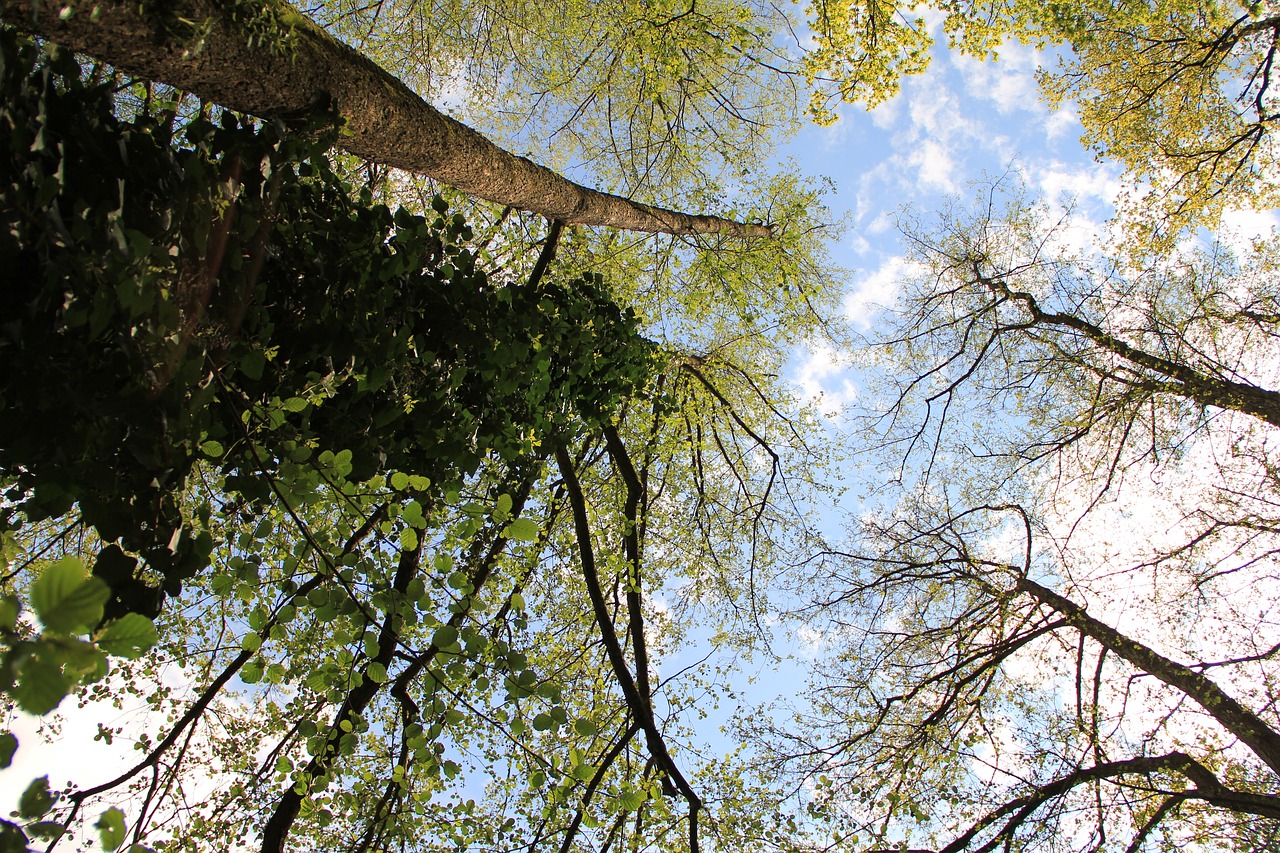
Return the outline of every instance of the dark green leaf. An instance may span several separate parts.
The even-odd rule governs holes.
[[[21,817],[28,820],[34,820],[44,816],[52,807],[57,797],[49,790],[48,776],[43,776],[32,781],[20,797],[18,807],[18,812]]]

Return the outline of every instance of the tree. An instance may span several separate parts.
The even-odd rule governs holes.
[[[1200,656],[1185,664],[1190,648],[1179,645],[1172,657],[1117,629],[1046,584],[1061,584],[1065,568],[1039,556],[1054,551],[1037,543],[1029,516],[1017,505],[960,509],[935,503],[898,520],[867,524],[861,534],[877,548],[846,556],[826,604],[845,616],[840,623],[859,639],[843,650],[830,682],[814,692],[815,706],[778,748],[824,773],[818,794],[860,832],[897,839],[925,834],[948,853],[1023,845],[1044,849],[1159,849],[1160,844],[1236,850],[1253,830],[1266,834],[1280,815],[1275,773],[1280,734],[1271,705],[1255,693],[1272,688],[1271,648],[1222,659]],[[1023,541],[993,547],[992,539],[1009,532],[1008,520],[1022,529]],[[1025,548],[1020,563],[1006,563],[995,552],[1012,544]],[[1140,622],[1134,628],[1169,643],[1168,635]],[[1215,651],[1231,652],[1234,638],[1226,637]],[[1076,595],[1099,595],[1073,583]]]
[[[1051,105],[1070,99],[1078,104],[1086,143],[1125,166],[1134,179],[1150,183],[1150,190],[1135,197],[1129,211],[1168,246],[1187,225],[1212,224],[1224,209],[1273,207],[1276,200],[1271,128],[1276,119],[1273,75],[1280,21],[1273,3],[1202,3],[1160,2],[1115,8],[1105,4],[1066,16],[1052,32],[1071,44],[1074,56],[1042,81]]]
[[[779,529],[799,484],[782,473],[780,449],[799,442],[804,416],[778,421],[788,402],[734,359],[743,352],[778,359],[754,324],[762,315],[785,336],[803,334],[817,295],[800,241],[778,239],[756,257],[694,258],[682,275],[695,282],[723,274],[727,294],[717,325],[696,329],[708,351],[686,351],[644,338],[624,280],[614,289],[580,267],[627,252],[551,222],[534,257],[503,243],[502,222],[481,234],[437,197],[425,211],[392,210],[340,178],[326,151],[335,131],[323,121],[260,123],[176,96],[50,48],[47,56],[5,31],[5,123],[15,130],[5,157],[5,265],[16,273],[6,292],[3,372],[4,434],[6,609],[26,601],[44,619],[37,588],[52,566],[89,564],[95,577],[75,579],[105,601],[71,626],[106,648],[129,649],[112,627],[144,611],[158,620],[159,647],[84,689],[99,703],[142,699],[166,720],[118,778],[69,786],[56,810],[46,782],[4,838],[15,850],[107,807],[105,841],[183,845],[330,846],[383,850],[439,838],[500,849],[555,842],[567,851],[590,833],[598,843],[696,848],[701,836],[782,838],[782,820],[744,817],[741,784],[714,798],[688,768],[671,715],[691,705],[699,679],[655,679],[649,661],[685,627],[645,604],[651,590],[689,608],[727,601],[752,618],[775,553],[806,533]],[[51,681],[42,640],[12,619],[2,625],[19,704],[24,685]],[[696,298],[655,276],[653,302]],[[797,277],[763,287],[760,270]],[[104,721],[103,739],[134,736]],[[54,660],[58,679],[82,674]]]
[[[789,727],[756,724],[774,737],[775,761],[818,783],[816,799],[852,833],[891,843],[923,837],[938,850],[989,850],[1018,844],[1046,849],[1160,849],[1161,844],[1241,849],[1270,832],[1280,801],[1276,767],[1280,728],[1273,702],[1277,648],[1268,599],[1276,555],[1275,401],[1273,244],[1263,241],[1236,254],[1221,245],[1141,255],[1131,245],[1071,254],[1056,234],[1063,223],[1018,192],[987,186],[970,209],[952,207],[930,222],[907,222],[917,272],[876,343],[884,403],[867,421],[900,474],[854,527],[854,543],[819,562],[826,582],[809,615],[833,644],[803,708]]]
[[[3,5],[3,20],[25,27],[147,79],[164,82],[227,107],[265,118],[301,119],[334,109],[345,122],[344,148],[378,163],[436,177],[476,196],[565,221],[671,233],[727,232],[741,236],[768,236],[768,227],[657,209],[585,189],[523,159],[500,150],[478,134],[435,110],[391,75],[329,36],[285,3],[221,7],[215,3],[170,4],[144,15],[137,3],[96,4],[78,10],[74,5],[15,2]]]

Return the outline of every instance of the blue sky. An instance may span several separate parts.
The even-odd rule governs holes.
[[[853,273],[842,286],[845,317],[861,332],[869,330],[878,307],[890,304],[906,270],[897,219],[905,207],[926,216],[952,197],[966,199],[976,191],[975,184],[1007,175],[1009,183],[1024,182],[1030,191],[1054,205],[1074,204],[1076,227],[1093,230],[1112,214],[1111,204],[1122,185],[1117,166],[1098,162],[1079,142],[1081,127],[1070,105],[1051,112],[1040,99],[1035,74],[1038,63],[1056,64],[1056,57],[1019,44],[1006,45],[996,61],[982,61],[935,46],[932,66],[925,75],[906,79],[899,96],[869,113],[854,104],[842,107],[839,122],[830,128],[808,127],[783,151],[806,171],[831,177],[837,190],[830,203],[836,213],[848,213],[851,229],[839,243],[831,247],[834,259]],[[837,368],[837,354],[820,350],[799,356],[793,378],[811,394],[821,393],[832,409],[851,400],[857,381]]]

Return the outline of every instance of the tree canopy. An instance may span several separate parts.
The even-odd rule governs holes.
[[[1072,48],[1041,82],[1050,101],[1079,103],[1086,142],[1128,166],[1133,199],[1107,250],[1067,252],[1045,207],[1006,185],[905,226],[920,272],[862,354],[882,391],[850,447],[840,447],[781,376],[791,346],[822,336],[839,347],[838,280],[822,242],[834,232],[814,183],[765,162],[805,117],[827,123],[847,104],[882,102],[927,65],[932,37],[916,4],[822,2],[797,10],[740,2],[325,2],[301,12],[278,0],[57,4],[0,2],[2,173],[0,431],[1,690],[13,707],[37,715],[83,702],[103,741],[133,740],[135,755],[112,779],[36,778],[0,832],[0,849],[54,848],[89,830],[108,849],[584,850],[1061,849],[1263,848],[1280,827],[1280,726],[1273,698],[1277,390],[1274,240],[1232,250],[1190,237],[1232,206],[1270,206],[1273,13],[1269,5],[943,3],[941,28],[954,49],[987,57],[1007,38]],[[676,672],[662,665],[695,641],[760,653],[782,588],[809,597],[794,616],[830,641],[794,720],[764,713],[740,721],[743,751],[700,755],[686,721],[732,690],[732,674],[697,662]],[[812,508],[839,454],[856,451],[897,471],[841,544],[820,537]],[[0,765],[32,746],[0,732]],[[429,104],[448,104],[503,148]]]

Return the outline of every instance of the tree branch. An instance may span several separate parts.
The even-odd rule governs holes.
[[[349,46],[340,42],[282,0],[262,0],[289,23],[290,32],[263,39],[232,23],[217,0],[174,0],[161,4],[166,20],[194,22],[200,35],[192,45],[166,32],[161,16],[144,14],[135,0],[0,0],[0,20],[106,62],[131,74],[170,85],[226,107],[263,118],[296,120],[337,111],[345,126],[337,145],[358,157],[443,181],[473,196],[571,223],[680,235],[714,233],[751,239],[771,236],[772,227],[667,210],[586,188],[526,159],[502,150],[476,131],[439,112],[398,79]]]

